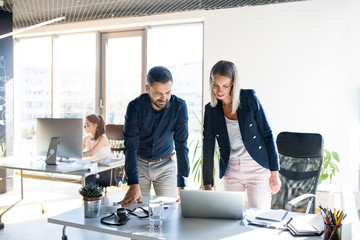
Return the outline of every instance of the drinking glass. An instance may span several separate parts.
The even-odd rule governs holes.
[[[158,200],[152,200],[148,202],[149,216],[149,222],[151,227],[160,227],[162,224],[163,206],[163,202]]]

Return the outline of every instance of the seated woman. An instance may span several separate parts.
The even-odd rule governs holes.
[[[90,157],[96,159],[116,158],[111,151],[111,147],[107,138],[105,134],[105,121],[101,115],[92,114],[86,117],[84,127],[85,131],[88,135],[84,137],[83,142],[84,148],[83,157]],[[110,181],[112,177],[111,170],[108,170],[95,175],[88,176],[85,181],[88,183],[94,183],[104,187],[109,186],[113,184],[117,184],[115,179],[115,183]]]
[[[101,115],[92,114],[92,115],[87,116],[85,122],[84,126],[85,132],[89,134],[83,139],[83,143],[85,147],[86,152],[83,152],[83,157],[91,157],[95,159],[115,158],[111,151],[111,147],[107,138],[105,134],[105,121]]]

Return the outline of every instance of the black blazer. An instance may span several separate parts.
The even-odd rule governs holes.
[[[247,90],[240,90],[240,105],[237,110],[238,121],[242,138],[246,149],[253,159],[262,166],[272,171],[279,171],[279,166],[278,155],[276,149],[271,130],[262,107],[253,89]],[[205,107],[203,138],[203,185],[213,184],[214,152],[216,138],[220,149],[219,170],[219,177],[222,178],[226,171],[228,165],[230,154],[230,142],[221,101],[219,99],[217,106],[213,107],[212,108],[209,102]]]

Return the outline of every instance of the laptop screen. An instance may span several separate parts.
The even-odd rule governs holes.
[[[242,219],[245,206],[245,192],[221,191],[190,190],[181,190],[180,193],[181,209],[181,213],[183,217],[210,218],[237,219]]]

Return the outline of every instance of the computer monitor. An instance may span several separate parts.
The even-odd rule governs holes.
[[[37,118],[36,131],[36,146],[37,154],[42,156],[46,155],[46,164],[56,164],[56,157],[67,158],[82,158],[83,146],[82,142],[83,134],[83,123],[82,119],[58,118]]]

